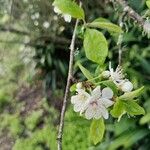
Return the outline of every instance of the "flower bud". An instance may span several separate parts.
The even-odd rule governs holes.
[[[67,22],[71,22],[71,15],[67,14],[64,14],[63,16],[65,21]]]
[[[108,71],[103,71],[102,73],[102,77],[107,78],[109,78],[110,74],[110,72]]]
[[[61,10],[57,7],[54,7],[54,12],[58,14],[61,14]]]
[[[82,87],[82,83],[80,82],[76,84],[76,88],[79,89],[83,88]]]
[[[130,81],[126,81],[128,82],[123,83],[121,87],[121,90],[124,92],[128,92],[132,91],[133,87],[133,85]]]

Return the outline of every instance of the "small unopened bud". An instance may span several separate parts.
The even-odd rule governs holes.
[[[57,7],[54,7],[54,12],[58,14],[61,14],[61,10]]]
[[[133,84],[129,81],[128,81],[124,83],[123,83],[121,87],[121,90],[124,92],[131,92],[133,88]]]
[[[110,72],[108,71],[103,71],[102,73],[102,77],[107,78],[109,78],[110,74]]]
[[[67,22],[71,22],[71,15],[67,14],[64,14],[63,16],[65,21]]]
[[[79,89],[83,88],[82,87],[82,83],[80,82],[76,84],[76,88]]]

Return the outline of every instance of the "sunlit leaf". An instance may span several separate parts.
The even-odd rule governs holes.
[[[146,3],[147,6],[150,10],[150,0],[147,0]]]
[[[148,123],[150,123],[150,113],[147,114],[140,119],[140,124],[142,125]]]
[[[86,68],[82,66],[80,62],[77,63],[80,69],[84,75],[87,79],[92,79],[93,77],[93,76]]]
[[[105,126],[104,121],[102,118],[98,120],[93,120],[90,127],[90,138],[92,142],[96,145],[97,143],[101,142],[101,141],[103,138],[105,130]]]
[[[101,17],[98,18],[93,21],[94,22],[110,22],[108,19]]]
[[[74,84],[70,87],[70,92],[72,92],[76,91],[76,83]]]
[[[119,97],[119,99],[124,100],[130,100],[135,98],[139,96],[143,93],[144,89],[144,87],[142,87],[134,91],[126,93],[123,95]]]
[[[125,109],[128,114],[133,115],[139,115],[143,114],[144,116],[145,112],[145,111],[143,107],[142,107],[134,101],[133,100],[129,100],[127,101],[123,101],[123,104]]]
[[[119,118],[125,111],[124,105],[122,101],[118,99],[117,100],[114,105],[113,108],[110,113],[111,113],[111,115],[115,118]]]
[[[99,19],[96,20],[94,21],[93,22],[88,24],[89,27],[97,28],[106,29],[109,31],[118,33],[122,33],[123,32],[121,28],[122,27],[120,27],[117,25],[107,21],[106,20],[102,21],[102,19],[97,20]]]
[[[108,44],[106,40],[106,39],[102,33],[97,30],[93,29],[86,29],[86,31],[84,37],[84,47],[86,55],[86,57],[90,60],[94,62],[102,65],[104,62],[107,56],[108,52]]]
[[[53,4],[55,6],[59,8],[64,14],[68,14],[75,18],[82,19],[84,19],[84,13],[83,9],[78,6],[74,1],[70,0],[55,0]]]

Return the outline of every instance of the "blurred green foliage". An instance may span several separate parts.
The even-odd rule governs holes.
[[[69,51],[68,48],[72,32],[72,28],[74,21],[70,24],[65,24],[62,18],[53,13],[52,0],[13,0],[13,5],[10,0],[1,0],[0,3],[0,123],[0,142],[5,136],[7,140],[3,144],[2,150],[7,150],[4,145],[10,145],[10,149],[17,150],[55,150],[57,147],[56,143],[57,131],[62,95],[66,80]],[[108,122],[107,129],[104,140],[99,144],[93,146],[90,141],[88,136],[90,127],[90,122],[79,116],[73,112],[72,107],[68,106],[65,119],[64,137],[63,146],[65,150],[115,150],[119,149],[134,150],[150,150],[150,44],[148,38],[142,36],[142,32],[132,20],[125,18],[125,26],[129,26],[123,29],[128,31],[124,33],[123,46],[123,53],[122,57],[124,69],[127,73],[128,78],[134,83],[135,89],[144,85],[145,91],[141,98],[140,102],[145,108],[146,112],[145,116],[141,116],[134,118],[123,117],[120,122],[113,124],[112,118]],[[94,2],[90,0],[85,0],[82,6],[86,12],[86,20],[91,21],[98,17],[103,17],[117,24],[120,11],[117,6],[113,6],[109,4],[105,4],[104,1],[95,0]],[[86,59],[81,42],[83,32],[79,26],[78,34],[80,38],[77,42],[77,48],[75,54],[75,61],[80,60],[85,67],[92,73],[96,70],[97,74],[107,66],[101,66],[98,68]],[[106,61],[113,60],[113,65],[117,67],[118,51],[116,44],[116,37],[103,30],[103,31],[109,43],[109,55]],[[142,15],[145,13],[146,9],[145,1],[136,1],[130,0],[130,5],[138,12]],[[47,96],[43,96],[41,91],[31,89],[34,85],[38,86],[37,79],[38,81],[42,79],[44,87],[39,90],[45,92]],[[85,77],[79,72],[78,64],[74,64],[74,73],[77,78],[82,79]],[[22,89],[26,89],[26,86],[30,92],[23,91],[25,98],[22,93]],[[113,7],[118,8],[115,12]],[[36,97],[33,93],[38,93]],[[49,92],[53,91],[51,96]],[[21,93],[20,98],[18,95]],[[38,103],[39,98],[40,102]]]

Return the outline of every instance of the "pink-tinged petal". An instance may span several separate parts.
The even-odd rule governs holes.
[[[101,96],[101,91],[100,86],[97,86],[91,93],[93,99],[95,99],[95,100],[100,98]]]
[[[89,104],[89,100],[87,100],[87,102],[86,100],[84,104],[82,104],[82,107],[80,112],[80,115],[88,108]]]
[[[113,92],[108,86],[106,89],[105,87],[102,91],[102,98],[106,98],[111,99],[113,96]]]
[[[95,112],[94,111],[92,107],[93,106],[89,106],[85,112],[85,115],[86,119],[87,119],[89,120],[93,118]]]
[[[104,98],[102,98],[101,101],[103,105],[107,108],[113,105],[114,103],[114,102],[108,99]]]
[[[109,117],[109,115],[107,109],[105,107],[101,106],[100,109],[101,109],[101,113],[104,118],[104,119],[108,119]]]
[[[75,104],[74,106],[74,110],[75,112],[79,112],[81,109],[81,105],[79,104]]]
[[[95,119],[100,119],[102,117],[101,110],[98,108],[96,111],[95,115],[94,116]]]

